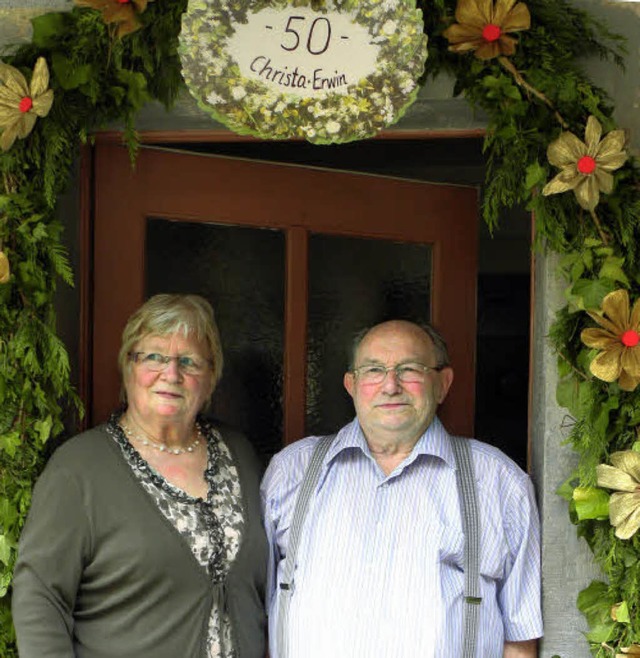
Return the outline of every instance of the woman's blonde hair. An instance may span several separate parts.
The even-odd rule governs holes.
[[[194,338],[207,346],[212,363],[213,377],[212,392],[221,377],[223,368],[223,355],[219,332],[211,304],[201,296],[190,294],[156,294],[149,299],[131,315],[124,329],[118,359],[118,366],[123,378],[131,364],[130,355],[137,343],[147,336],[167,336],[178,333]]]

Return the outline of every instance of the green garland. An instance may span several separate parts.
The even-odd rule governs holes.
[[[594,379],[588,368],[595,353],[580,341],[581,330],[594,325],[583,309],[598,309],[605,295],[618,287],[628,289],[632,300],[640,296],[640,169],[632,158],[616,172],[613,192],[602,197],[598,209],[601,232],[571,193],[543,196],[540,190],[558,172],[547,163],[547,147],[566,129],[582,138],[588,116],[596,116],[606,133],[614,128],[612,101],[587,79],[575,60],[589,53],[622,64],[624,52],[622,42],[588,15],[562,0],[531,0],[531,28],[520,33],[516,52],[510,59],[519,79],[496,59],[485,60],[450,52],[442,32],[454,22],[455,0],[421,0],[429,46],[425,78],[447,72],[456,78],[455,90],[489,117],[485,147],[487,171],[482,210],[486,223],[494,229],[503,210],[519,204],[535,213],[537,247],[562,253],[561,272],[567,282],[567,304],[557,316],[550,339],[558,354],[559,376],[558,401],[575,418],[570,440],[579,457],[579,466],[559,491],[570,503],[571,519],[587,542],[606,578],[580,593],[577,606],[586,614],[591,629],[588,638],[595,656],[606,657],[640,640],[640,537],[618,540],[607,516],[608,493],[596,486],[596,469],[614,451],[639,448],[640,394]],[[182,85],[177,40],[186,0],[154,0],[139,17],[143,28],[117,39],[113,27],[105,25],[100,13],[88,8],[44,15],[33,20],[33,40],[3,60],[29,76],[39,56],[49,64],[55,100],[48,116],[39,119],[30,135],[0,155],[0,243],[11,264],[11,278],[0,286],[0,653],[5,658],[17,657],[9,611],[10,584],[18,537],[29,505],[32,485],[43,464],[47,442],[63,433],[63,419],[81,406],[69,380],[69,360],[55,330],[54,295],[58,279],[71,285],[72,276],[61,240],[62,227],[56,216],[56,199],[68,187],[71,168],[80,146],[95,129],[116,121],[122,123],[133,159],[138,144],[133,121],[144,104],[155,98],[170,107]],[[610,608],[619,603],[615,622]]]

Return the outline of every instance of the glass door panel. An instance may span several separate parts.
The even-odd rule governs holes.
[[[431,295],[431,245],[352,237],[312,234],[309,240],[309,289],[308,302],[306,432],[310,434],[332,433],[353,417],[353,405],[342,384],[343,376],[347,368],[353,336],[363,328],[388,319],[401,318],[419,322],[430,321]]]
[[[152,218],[147,220],[145,254],[145,297],[166,292],[201,294],[212,304],[220,331],[225,361],[223,376],[214,394],[210,414],[243,431],[265,458],[281,448],[282,428],[285,242],[283,232],[278,230],[174,221]]]
[[[338,346],[326,345],[325,337],[341,331],[345,338],[355,329],[393,314],[432,320],[447,337],[457,378],[440,416],[453,433],[470,435],[473,429],[478,192],[469,188],[198,155],[142,148],[133,171],[126,148],[99,139],[95,153],[95,209],[92,270],[86,277],[83,339],[87,347],[82,376],[87,393],[88,425],[102,422],[117,404],[120,381],[116,363],[122,330],[130,314],[151,294],[161,291],[200,292],[212,301],[218,316],[228,363],[213,411],[223,420],[244,430],[264,455],[310,431],[332,430],[352,413],[347,398],[333,417],[333,395],[340,395],[345,356]],[[363,273],[363,284],[351,270]],[[336,290],[344,297],[331,299]]]

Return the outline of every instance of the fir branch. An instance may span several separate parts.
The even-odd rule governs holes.
[[[74,286],[73,271],[69,262],[66,248],[61,244],[57,242],[51,242],[48,247],[48,255],[51,262],[54,273],[61,278],[63,282],[72,287]]]

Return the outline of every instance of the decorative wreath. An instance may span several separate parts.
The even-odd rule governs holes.
[[[578,465],[558,490],[568,501],[570,517],[605,575],[578,594],[578,605],[591,627],[586,637],[596,657],[640,655],[640,523],[640,461],[640,172],[636,159],[628,154],[624,131],[615,125],[612,103],[604,92],[589,81],[575,60],[591,54],[623,64],[621,40],[587,14],[564,0],[419,0],[428,42],[428,60],[423,49],[427,38],[411,31],[417,15],[406,0],[369,0],[373,18],[361,20],[388,35],[383,45],[410,65],[386,69],[381,57],[372,93],[332,99],[326,107],[296,106],[285,95],[270,97],[240,78],[233,84],[234,69],[223,51],[232,29],[219,4],[193,0],[187,14],[187,0],[76,0],[72,11],[45,14],[33,20],[33,39],[3,58],[0,70],[0,655],[6,658],[17,657],[8,606],[17,542],[30,502],[31,487],[43,464],[47,442],[61,434],[64,419],[82,407],[71,384],[68,355],[56,332],[54,296],[58,282],[73,283],[56,211],[57,198],[66,189],[77,150],[96,128],[120,121],[133,159],[136,153],[135,116],[145,103],[157,99],[169,108],[184,85],[180,49],[186,76],[202,76],[205,102],[240,130],[249,129],[275,137],[301,136],[318,141],[354,139],[379,129],[415,95],[412,79],[426,59],[424,79],[446,72],[455,78],[455,91],[488,117],[484,147],[487,166],[482,211],[486,224],[495,228],[503,210],[520,204],[535,215],[537,248],[561,253],[560,274],[566,281],[566,306],[558,313],[549,335],[558,356],[558,401],[569,413],[569,441],[578,455]],[[198,63],[190,54],[202,35],[215,38],[214,54]],[[236,22],[247,15],[249,0],[229,0],[227,10]],[[378,109],[365,120],[352,109],[367,101]],[[322,11],[330,0],[296,0],[296,4]],[[358,14],[360,1],[346,0],[333,6]],[[400,13],[408,28],[391,29]],[[214,78],[218,68],[227,81],[222,85]]]
[[[427,53],[427,38],[423,31],[422,13],[411,0],[346,2],[326,3],[319,11],[311,0],[280,0],[276,2],[256,2],[252,0],[238,0],[231,5],[225,0],[191,0],[181,22],[180,49],[183,76],[200,107],[236,132],[271,139],[302,138],[315,143],[339,143],[371,137],[400,118],[415,99],[419,89],[417,81],[423,71]],[[356,25],[362,26],[379,48],[374,73],[322,98],[291,93],[300,81],[307,89],[312,83],[311,74],[300,76],[283,67],[279,78],[284,84],[280,94],[264,82],[244,76],[228,44],[239,26],[246,23],[249,14],[292,8],[299,15],[304,8],[319,16],[328,11],[344,13]],[[328,81],[340,83],[340,76]]]

